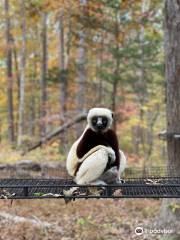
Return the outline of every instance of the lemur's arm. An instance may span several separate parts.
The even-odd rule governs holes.
[[[111,165],[111,167],[116,166],[118,170],[120,167],[120,159],[121,155],[120,157],[119,146],[118,139],[116,133],[111,129],[109,129],[105,134],[105,136],[108,142],[110,147],[114,150],[116,158],[115,162]]]
[[[66,163],[66,167],[69,174],[69,175],[74,176],[75,176],[77,171],[80,166],[80,164],[83,160],[85,156],[89,151],[91,149],[90,146],[91,146],[90,142],[92,142],[92,132],[87,126],[80,138],[73,144],[68,154]]]
[[[92,144],[94,137],[94,133],[91,129],[87,129],[84,133],[78,144],[76,151],[77,156],[79,159],[83,157],[86,153],[88,153],[91,148],[92,148]]]

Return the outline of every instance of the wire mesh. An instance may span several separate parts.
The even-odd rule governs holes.
[[[94,186],[90,185],[83,186],[81,185],[77,186],[71,179],[67,180],[61,179],[0,179],[0,197],[3,198],[14,198],[12,199],[21,198],[84,198],[173,198],[180,198],[180,178],[174,178],[176,179],[168,178],[152,178],[154,179],[144,178],[139,179],[132,178],[130,179],[126,179],[125,183],[117,185]],[[64,191],[68,191],[74,187],[76,187],[76,193],[66,196]]]
[[[68,178],[66,173],[62,173],[62,168],[59,175],[57,169],[54,177],[53,174],[53,169],[47,170],[42,173],[38,172],[38,175],[34,175],[29,178],[17,178],[15,174],[12,176],[16,177],[4,178],[0,179],[0,198],[17,199],[26,199],[49,198],[63,198],[67,199],[84,198],[180,198],[180,177],[175,174],[176,173],[172,168],[170,172],[165,166],[156,167],[146,168],[142,170],[141,168],[128,168],[125,172],[123,177],[124,183],[117,185],[94,186],[92,185],[76,185],[72,179]]]

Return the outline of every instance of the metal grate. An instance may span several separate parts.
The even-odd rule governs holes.
[[[51,198],[65,198],[65,200],[69,198],[145,198],[180,198],[180,177],[174,167],[168,168],[165,166],[147,168],[127,168],[124,174],[123,178],[125,182],[119,185],[95,186],[90,185],[88,186],[78,186],[72,181],[74,180],[68,178],[65,169],[59,167],[53,168],[47,167],[34,172],[30,175],[29,169],[24,168],[17,166],[18,167],[9,173],[9,166],[8,171],[2,170],[0,176],[0,198],[16,199]],[[10,177],[3,180],[3,176]],[[23,169],[23,175],[21,174]]]
[[[155,177],[147,178],[125,178],[125,182],[119,185],[95,186],[90,185],[82,186],[78,186],[70,179],[0,179],[0,198],[18,199],[49,198],[109,198],[180,198],[180,177]],[[68,191],[74,187],[76,187],[74,192],[69,195]]]

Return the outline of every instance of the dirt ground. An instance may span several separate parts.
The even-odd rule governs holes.
[[[108,240],[155,239],[159,239],[160,235],[144,234],[138,237],[135,233],[135,228],[139,226],[147,229],[154,220],[154,218],[158,213],[161,202],[160,200],[137,199],[121,200],[77,200],[66,205],[63,200],[57,199],[48,199],[46,200],[14,200],[11,204],[11,200],[0,200],[0,239],[5,240],[37,240],[41,239],[46,240],[68,240],[72,239],[76,240],[102,240]]]

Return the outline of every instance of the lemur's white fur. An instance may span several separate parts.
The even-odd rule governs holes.
[[[81,158],[78,158],[76,152],[77,147],[84,134],[87,130],[89,128],[93,129],[91,122],[92,117],[97,116],[106,116],[108,119],[108,124],[106,130],[110,128],[111,125],[113,120],[112,117],[112,113],[109,109],[103,108],[94,108],[89,111],[87,119],[88,124],[87,125],[83,133],[80,138],[76,141],[75,141],[70,150],[67,159],[66,165],[68,173],[73,177],[75,177],[74,181],[78,184],[90,184],[94,183],[96,184],[97,182],[101,184],[103,181],[99,180],[103,173],[105,169],[108,162],[109,156],[112,162],[116,161],[115,160],[115,154],[114,150],[110,147],[107,147],[103,145],[99,145],[93,148]],[[119,170],[115,169],[116,168],[108,169],[109,173],[112,172],[112,174],[116,174],[119,179],[121,174],[124,170],[126,166],[126,158],[124,154],[120,149],[120,166]],[[76,174],[76,177],[75,174],[76,170],[79,163],[82,163],[79,168]]]
[[[115,156],[114,151],[110,148],[106,147],[102,145],[98,145],[99,149],[97,149],[86,158],[81,165],[77,173],[75,180],[77,184],[86,184],[91,183],[97,180],[103,173],[105,169],[108,162],[109,155],[111,155],[113,157],[112,162],[116,161],[115,160]],[[91,149],[94,150],[95,148]]]
[[[126,167],[127,162],[124,152],[121,150],[119,150],[120,154],[120,165],[119,172],[119,176],[122,174]]]
[[[76,152],[77,147],[84,134],[89,127],[90,126],[87,126],[84,131],[83,133],[79,139],[75,141],[70,150],[67,157],[66,166],[68,173],[71,176],[75,176],[75,172],[77,168],[78,164],[79,163],[83,161],[84,159],[85,158],[80,159],[77,157]],[[87,153],[90,154],[93,152],[92,149]]]

